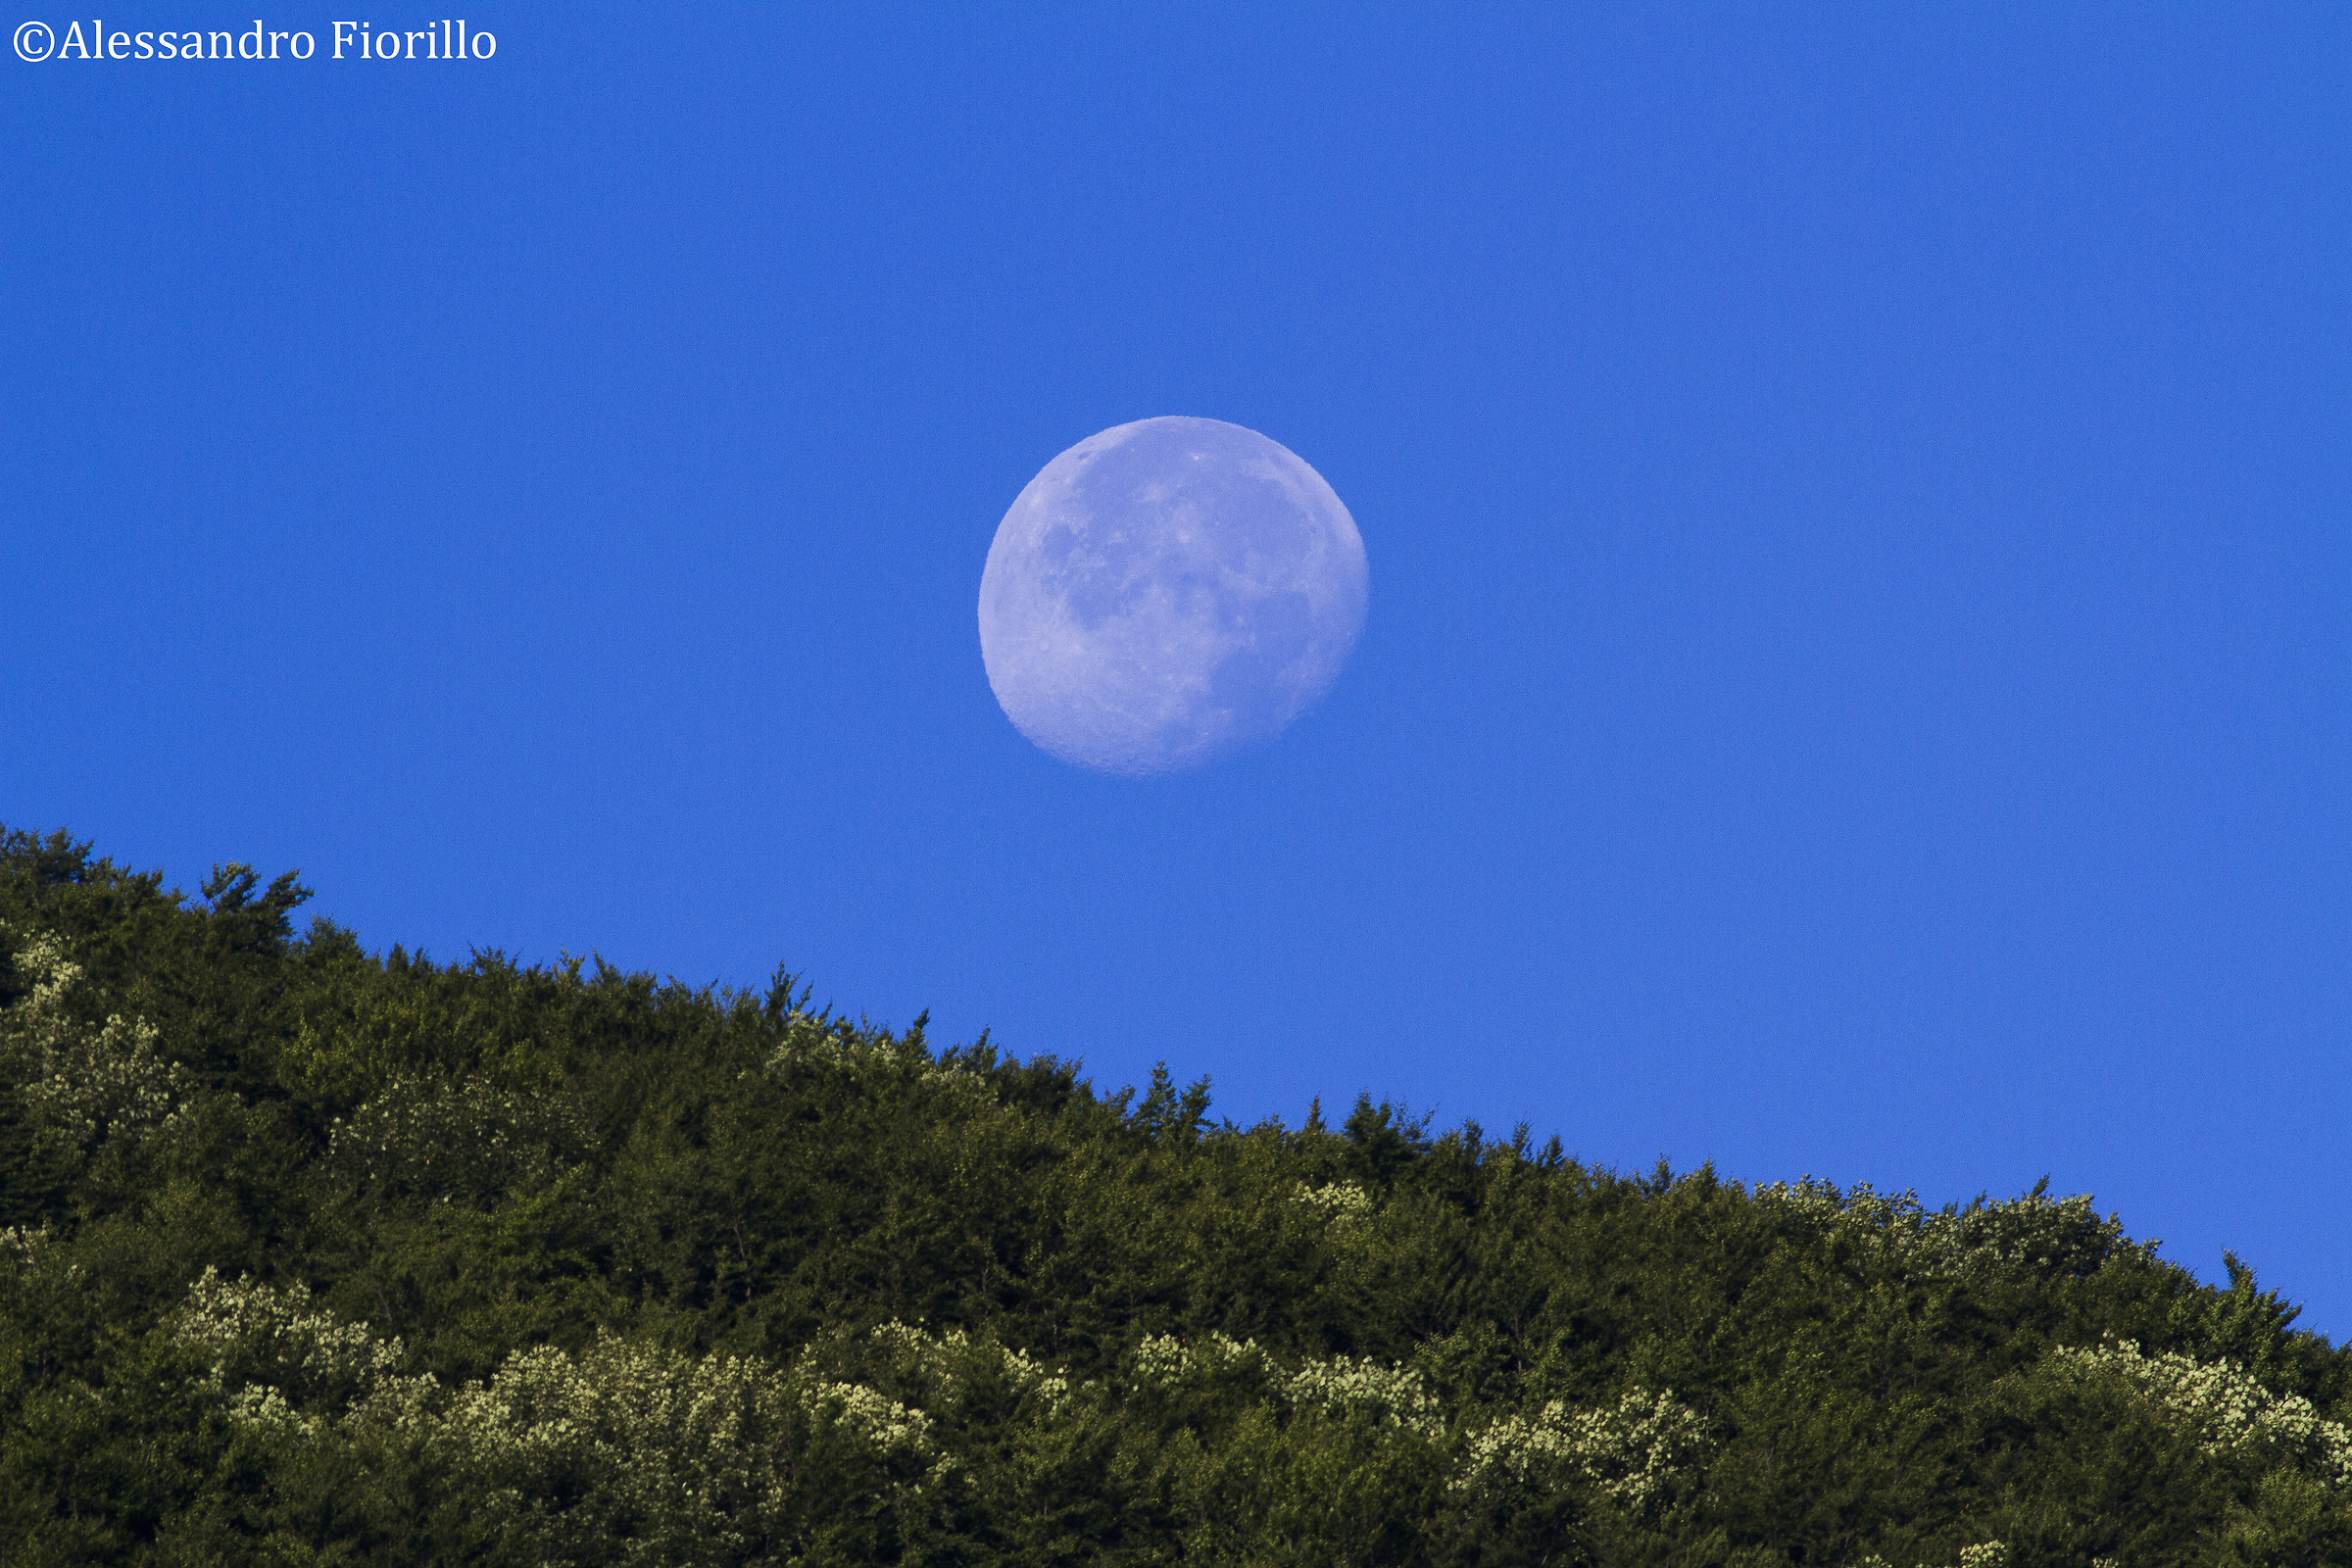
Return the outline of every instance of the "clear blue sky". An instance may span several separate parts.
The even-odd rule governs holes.
[[[479,13],[491,62],[0,62],[0,821],[74,832],[191,889],[215,859],[298,868],[370,947],[588,953],[700,982],[759,983],[780,959],[852,1013],[1076,1057],[1113,1086],[1164,1059],[1243,1122],[1371,1092],[1500,1132],[1523,1119],[1591,1160],[1916,1187],[1928,1199],[2084,1189],[2209,1278],[2233,1247],[2338,1339],[2352,1332],[2352,12],[2245,6],[610,8],[568,4]],[[1144,783],[1078,773],[1028,746],[996,709],[976,645],[976,588],[997,520],[1047,459],[1099,428],[1164,413],[1242,422],[1298,452],[1351,507],[1372,562],[1368,629],[1332,698],[1273,746],[1195,774]],[[244,21],[180,0],[110,9],[110,32]],[[329,12],[266,19],[327,35]]]

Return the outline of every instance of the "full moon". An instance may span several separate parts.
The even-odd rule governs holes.
[[[993,692],[1018,731],[1057,759],[1101,771],[1141,776],[1192,767],[1281,732],[1328,690],[1353,647],[1365,617],[1369,572],[1361,540],[1350,514],[1319,473],[1282,445],[1256,432],[1215,419],[1165,416],[1108,428],[1060,453],[1021,491],[998,528],[983,573],[978,613],[982,654]]]

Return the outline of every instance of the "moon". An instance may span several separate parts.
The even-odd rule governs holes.
[[[1108,428],[1061,452],[1021,490],[997,530],[982,577],[978,613],[983,662],[996,699],[1019,732],[1054,757],[1095,770],[1137,777],[1194,767],[1282,732],[1328,690],[1353,648],[1365,618],[1369,568],[1352,516],[1319,473],[1286,448],[1258,432],[1215,419],[1164,416]]]

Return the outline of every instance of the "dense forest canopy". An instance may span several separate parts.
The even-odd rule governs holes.
[[[2285,1565],[2352,1563],[2352,1365],[2232,1257],[2229,1289],[2206,1288],[2080,1199],[2034,1193],[1945,1207],[1811,1181],[1744,1186],[1708,1171],[1617,1173],[1473,1124],[1439,1131],[1389,1102],[1245,1128],[1213,1117],[1206,1083],[1102,1094],[1070,1064],[830,1017],[784,974],[762,993],[692,988],[581,960],[530,968],[489,952],[444,965],[296,915],[307,889],[228,864],[191,901],[59,835],[0,835],[0,1562],[1232,1564]]]

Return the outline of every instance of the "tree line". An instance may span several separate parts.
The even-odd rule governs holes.
[[[579,959],[533,967],[488,952],[444,964],[296,914],[307,889],[224,864],[190,899],[62,835],[0,830],[0,1563],[571,1564],[1357,1564],[1948,1568],[2352,1563],[2352,1364],[2232,1256],[2228,1288],[2206,1288],[2082,1199],[2044,1191],[1931,1207],[1909,1194],[1590,1166],[1520,1129],[1436,1128],[1388,1102],[1244,1127],[1214,1116],[1206,1081],[1102,1092],[1072,1064],[831,1015],[786,973],[757,991],[694,988]]]

